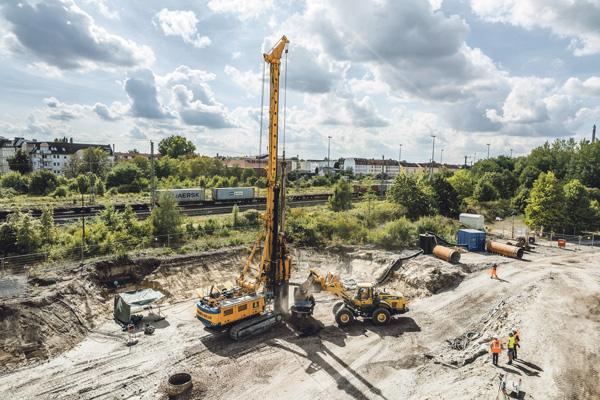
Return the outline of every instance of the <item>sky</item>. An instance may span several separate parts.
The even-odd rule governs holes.
[[[438,162],[461,164],[499,155],[523,156],[544,142],[570,138],[591,140],[592,127],[600,121],[600,0],[217,0],[203,1],[107,0],[1,0],[0,5],[0,136],[44,140],[67,137],[82,143],[114,144],[116,152],[150,152],[150,143],[178,134],[194,143],[200,155],[254,156],[267,147],[269,70],[262,58],[285,35],[290,42],[281,63],[279,127],[279,149],[289,158],[315,159],[347,157],[402,159],[409,162],[428,162],[433,157]]]

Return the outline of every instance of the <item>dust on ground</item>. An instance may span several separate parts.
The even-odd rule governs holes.
[[[64,274],[30,281],[31,290],[38,292],[36,297],[1,302],[0,351],[0,390],[10,398],[89,399],[93,398],[166,399],[167,378],[177,372],[190,372],[195,387],[177,398],[227,399],[231,398],[366,399],[494,399],[498,391],[499,374],[509,374],[509,380],[521,382],[521,399],[599,399],[598,363],[600,356],[600,269],[597,249],[557,248],[545,243],[519,260],[483,253],[465,253],[456,266],[427,255],[406,262],[383,287],[404,292],[409,301],[410,312],[393,318],[389,326],[376,327],[369,321],[358,320],[352,327],[338,328],[331,310],[337,299],[326,293],[317,294],[314,318],[301,324],[289,320],[260,335],[241,342],[232,341],[225,330],[206,329],[194,318],[197,296],[193,289],[216,282],[235,281],[248,255],[248,249],[240,248],[189,256],[141,259],[124,264],[103,261]],[[375,281],[399,254],[370,250],[341,247],[322,251],[293,248],[294,280],[303,280],[311,268],[362,281]],[[139,343],[128,348],[125,344],[126,334],[112,320],[113,293],[139,287],[152,287],[168,295],[169,305],[161,309],[168,318],[154,323],[155,313],[144,311],[145,321],[157,327],[153,335],[134,334]],[[506,350],[501,354],[499,367],[492,366],[488,348],[493,335],[499,335],[504,342],[513,325],[521,333],[519,360],[507,366]],[[451,350],[447,341],[463,337],[472,332],[464,350]],[[489,278],[489,265],[497,262],[499,280]],[[88,332],[79,322],[76,315],[94,332]],[[73,307],[73,313],[56,297]]]

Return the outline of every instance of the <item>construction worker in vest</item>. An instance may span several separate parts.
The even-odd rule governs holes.
[[[499,279],[497,275],[497,264],[494,263],[491,268],[491,278],[494,278]]]
[[[490,346],[491,348],[492,357],[493,365],[497,366],[498,365],[498,361],[499,355],[501,352],[501,343],[497,336],[493,336],[493,340]]]
[[[507,364],[511,365],[513,360],[515,345],[515,338],[512,332],[509,332],[509,338],[507,343],[509,360]]]
[[[513,353],[513,359],[517,359],[517,348],[520,347],[519,341],[520,343],[520,337],[516,329],[516,328],[513,327],[512,330],[513,335],[515,339],[515,345]]]

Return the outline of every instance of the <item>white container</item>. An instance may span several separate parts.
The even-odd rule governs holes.
[[[466,226],[470,228],[482,230],[484,229],[484,217],[483,215],[475,214],[461,213],[458,220]]]

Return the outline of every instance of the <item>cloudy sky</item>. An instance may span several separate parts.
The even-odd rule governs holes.
[[[282,60],[280,132],[285,128],[285,155],[306,158],[325,158],[331,135],[331,157],[370,157],[399,159],[400,144],[404,161],[428,162],[432,152],[431,135],[435,135],[435,160],[462,164],[465,156],[480,158],[499,154],[525,155],[534,147],[557,138],[591,139],[592,126],[600,121],[600,2],[596,0],[303,0],[122,1],[118,0],[1,0],[0,5],[0,136],[45,140],[68,136],[76,142],[114,144],[118,152],[134,149],[149,153],[150,143],[175,134],[186,136],[203,155],[255,155],[259,152],[263,79],[263,55],[285,34],[290,41],[288,57]],[[268,92],[265,99],[262,147],[266,147]]]

